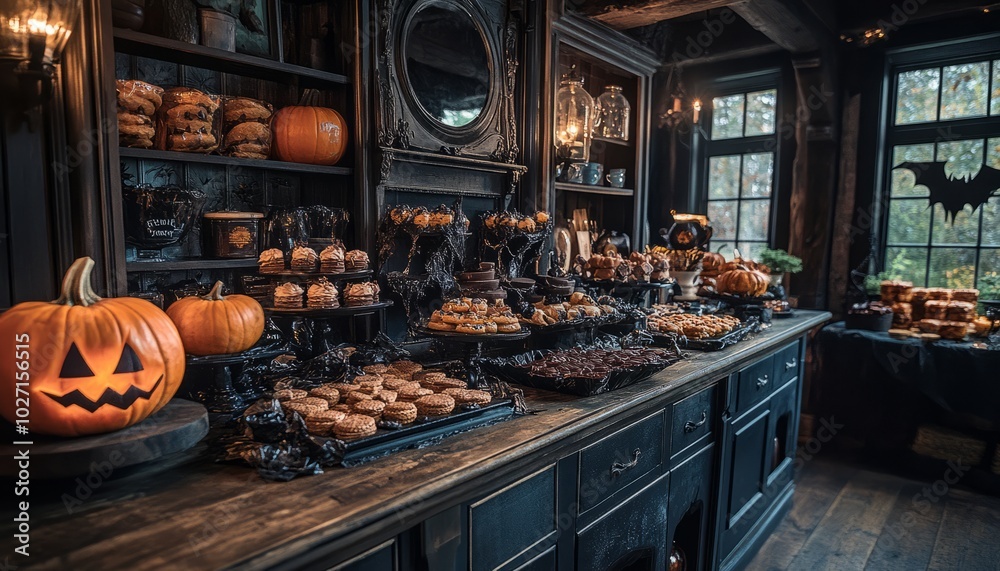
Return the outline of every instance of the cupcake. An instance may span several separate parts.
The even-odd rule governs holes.
[[[307,295],[307,307],[314,309],[331,309],[339,307],[339,292],[335,286],[325,278],[320,278],[318,281],[309,287]]]
[[[345,262],[346,270],[353,272],[367,270],[369,265],[369,257],[367,253],[361,250],[350,250],[345,255]]]
[[[320,272],[327,274],[337,274],[345,272],[345,248],[339,243],[325,247],[320,254]]]
[[[285,270],[285,261],[283,252],[279,249],[275,248],[271,248],[261,253],[258,261],[260,273],[279,273]]]
[[[291,269],[295,271],[306,272],[312,272],[316,271],[319,258],[315,250],[306,246],[298,246],[293,249],[291,257]]]
[[[294,283],[288,282],[276,287],[274,294],[274,305],[276,308],[289,309],[297,309],[302,307],[303,301],[303,289]]]
[[[345,289],[344,294],[344,301],[346,306],[356,306],[371,305],[378,302],[379,286],[374,282],[362,282],[348,285]]]

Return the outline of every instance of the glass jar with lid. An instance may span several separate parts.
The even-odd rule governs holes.
[[[627,141],[629,137],[630,104],[623,94],[621,86],[613,85],[608,85],[605,92],[598,97],[596,104],[595,136],[612,139]]]
[[[555,127],[555,142],[558,148],[558,157],[566,159],[579,160],[585,162],[589,161],[591,140],[593,131],[594,107],[594,100],[585,89],[583,79],[571,73],[563,76],[559,89],[556,94]]]

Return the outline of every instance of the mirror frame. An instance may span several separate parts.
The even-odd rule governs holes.
[[[515,99],[518,63],[516,51],[520,29],[519,19],[513,14],[507,0],[377,0],[377,16],[375,20],[375,89],[377,100],[375,107],[375,123],[378,147],[391,156],[393,150],[420,152],[448,156],[460,160],[466,159],[514,165],[521,153],[517,142]],[[413,16],[427,5],[453,5],[470,15],[483,36],[490,64],[490,89],[484,109],[474,121],[462,127],[450,127],[434,119],[416,99],[407,80],[403,37]]]

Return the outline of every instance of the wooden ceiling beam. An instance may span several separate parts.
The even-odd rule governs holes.
[[[818,50],[826,40],[832,39],[830,31],[817,21],[815,15],[798,0],[746,0],[732,5],[731,9],[752,26],[783,48],[794,53],[804,53]]]
[[[618,30],[630,29],[654,24],[662,21],[733,4],[739,0],[621,0],[613,2],[602,1],[587,3],[575,9],[580,13]]]

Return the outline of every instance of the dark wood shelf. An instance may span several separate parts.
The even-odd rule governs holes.
[[[627,140],[616,139],[601,137],[593,137],[591,142],[598,142],[631,148],[634,147],[634,143],[631,139],[626,141]]]
[[[199,153],[187,153],[136,148],[120,147],[119,152],[120,157],[124,157],[151,160],[176,161],[235,166],[247,168],[255,168],[311,174],[318,174],[348,176],[353,173],[353,169],[347,167],[316,165],[270,160],[247,159]]]
[[[312,86],[350,85],[351,81],[344,75],[281,62],[265,58],[222,50],[170,39],[116,27],[113,32],[116,51],[163,60],[185,65],[248,76],[272,81],[285,82],[303,79]]]
[[[158,261],[135,261],[126,263],[126,272],[153,271],[172,271],[195,270],[203,269],[208,270],[258,268],[257,258],[231,259],[222,259],[200,258],[198,259],[189,259]]]
[[[634,190],[625,188],[616,188],[607,186],[560,182],[556,182],[555,185],[556,190],[563,191],[583,193],[608,195],[613,196],[634,197]]]

